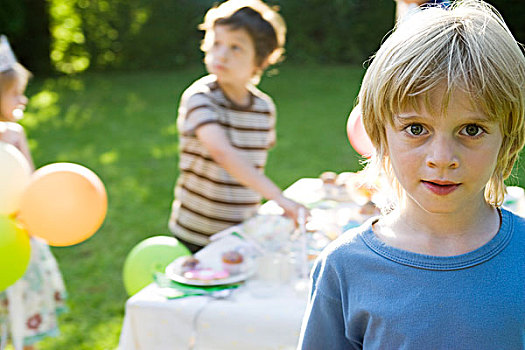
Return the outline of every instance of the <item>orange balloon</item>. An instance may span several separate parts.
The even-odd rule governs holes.
[[[107,209],[107,196],[103,183],[94,172],[78,164],[66,163],[53,163],[45,166],[35,171],[28,187],[22,196],[19,217],[20,222],[24,225],[30,235],[36,236],[46,240],[49,245],[56,246],[70,246],[81,242],[92,236],[103,223]]]
[[[369,158],[374,150],[373,144],[367,134],[362,121],[362,114],[360,106],[358,105],[351,112],[347,122],[347,135],[350,142],[353,148],[360,154],[365,157]]]

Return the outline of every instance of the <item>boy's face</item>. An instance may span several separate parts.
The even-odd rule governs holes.
[[[220,84],[244,87],[253,77],[257,71],[255,46],[251,37],[244,29],[232,29],[226,25],[215,25],[213,34],[213,44],[208,50],[205,55],[205,62],[208,72],[217,76],[217,79]]]
[[[7,121],[15,122],[22,118],[24,110],[27,104],[28,100],[24,93],[24,87],[16,82],[12,82],[2,93],[0,101],[1,101],[0,110],[0,120]]]
[[[420,113],[410,109],[401,111],[393,116],[394,125],[387,124],[386,131],[388,152],[396,178],[406,192],[406,203],[401,203],[401,207],[409,211],[411,215],[426,212],[443,214],[448,213],[457,213],[464,209],[485,204],[484,189],[496,166],[498,154],[502,143],[502,136],[498,122],[490,121],[484,113],[473,108],[468,95],[460,92],[453,93],[445,115],[440,112],[442,102],[443,90],[437,90],[430,94],[430,102],[436,112],[427,111],[422,101]]]

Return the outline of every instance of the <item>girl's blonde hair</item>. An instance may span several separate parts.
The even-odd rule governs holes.
[[[445,87],[441,112],[445,113],[451,95],[456,91],[464,92],[471,97],[471,102],[492,120],[499,122],[503,138],[495,169],[485,189],[485,197],[488,203],[498,206],[502,204],[505,192],[504,180],[508,178],[525,140],[524,116],[525,112],[525,58],[519,43],[514,38],[501,16],[495,8],[479,0],[457,1],[450,9],[429,8],[413,15],[397,27],[376,53],[365,75],[359,95],[365,128],[375,148],[366,170],[384,171],[399,197],[405,195],[393,173],[389,158],[385,127],[387,123],[393,124],[393,116],[406,108],[419,109],[419,102],[423,102],[429,109],[429,94],[439,88]]]

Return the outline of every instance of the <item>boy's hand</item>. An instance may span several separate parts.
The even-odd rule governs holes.
[[[304,210],[305,214],[305,218],[309,216],[309,211],[302,205],[290,199],[285,197],[281,195],[275,200],[280,207],[284,209],[285,215],[293,219],[296,225],[298,225],[299,216],[299,212],[301,208]]]

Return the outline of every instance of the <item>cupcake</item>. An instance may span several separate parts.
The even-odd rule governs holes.
[[[334,185],[336,185],[337,174],[334,172],[326,171],[328,172],[323,172],[320,176],[321,181],[322,179],[323,184]]]
[[[192,256],[190,256],[186,258],[182,264],[181,267],[183,273],[189,271],[193,270],[197,270],[199,267],[200,261]]]
[[[233,251],[228,251],[223,253],[222,256],[222,261],[224,269],[230,273],[230,275],[237,274],[241,272],[241,269],[244,258],[242,254],[236,251],[232,250]]]

